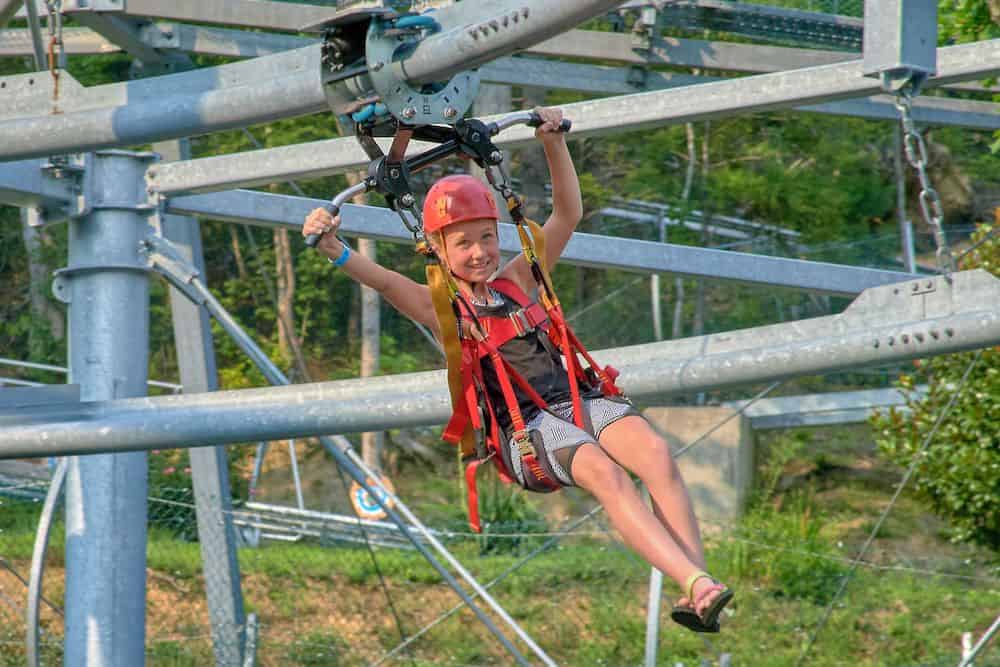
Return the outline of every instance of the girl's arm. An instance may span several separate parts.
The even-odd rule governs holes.
[[[544,226],[546,245],[546,268],[550,270],[555,266],[582,217],[583,209],[579,180],[566,143],[565,134],[556,131],[542,134],[541,137],[551,177],[553,207],[550,215]]]
[[[405,316],[427,327],[440,341],[440,334],[429,288],[397,272],[389,270],[357,252],[348,249],[347,260],[338,267],[350,277],[360,283],[377,291],[394,307]],[[317,208],[310,213],[305,222],[302,232],[305,237],[311,234],[323,234],[316,249],[333,261],[341,258],[345,247],[335,235],[340,225],[340,216],[332,217],[324,208]]]
[[[545,122],[536,131],[536,136],[542,143],[551,178],[553,206],[552,211],[544,226],[546,244],[545,263],[547,269],[551,271],[561,255],[582,217],[583,209],[579,180],[566,143],[565,134],[558,131],[562,116],[561,110],[540,108],[538,112]],[[522,254],[508,264],[503,273],[515,278],[524,286],[534,286],[534,280]]]

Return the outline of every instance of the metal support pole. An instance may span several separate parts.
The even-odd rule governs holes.
[[[47,69],[47,57],[44,43],[42,39],[38,12],[34,0],[29,0],[24,3],[30,32],[32,40],[32,44],[34,64],[36,71],[41,71]]]
[[[998,616],[993,623],[974,646],[964,655],[958,667],[972,667],[973,661],[986,646],[993,637],[1000,629],[1000,616]]]
[[[245,618],[239,567],[236,555],[236,536],[232,521],[232,506],[227,454],[224,446],[194,448],[189,451],[200,548],[202,557],[208,610],[216,665],[238,667],[243,663],[243,630]],[[217,370],[209,315],[205,310],[187,299],[183,293],[171,286],[170,302],[181,382],[188,394],[218,390]],[[172,242],[182,256],[201,272],[205,271],[199,225],[194,218],[164,214],[161,218],[162,234]],[[167,160],[190,159],[190,148],[187,139],[156,144],[153,148]]]
[[[658,641],[660,627],[659,623],[663,588],[663,573],[654,567],[650,571],[650,575],[648,591],[647,618],[645,641],[645,667],[657,667]],[[643,488],[644,499],[651,501],[648,489]]]
[[[257,487],[262,470],[264,457],[268,449],[268,442],[260,441],[255,448],[254,462],[251,476],[248,487],[248,499],[252,501],[256,498]]]
[[[663,336],[660,276],[658,272],[653,272],[650,278],[651,303],[654,337],[656,341],[661,341],[665,338]],[[666,243],[666,222],[661,212],[658,222],[659,242]]]
[[[69,267],[58,272],[56,280],[69,286],[57,293],[69,294],[69,354],[70,382],[80,385],[82,401],[96,401],[145,395],[148,363],[148,319],[149,291],[147,270],[139,255],[140,243],[147,232],[143,173],[153,154],[103,150],[94,157],[92,213],[70,223]],[[68,461],[66,511],[65,664],[97,667],[144,664],[147,507],[147,457],[145,452],[73,457]]]
[[[663,585],[663,575],[661,571],[652,567],[649,582],[647,620],[645,643],[645,667],[656,667],[657,661],[659,630],[660,626],[659,622]]]
[[[54,515],[65,485],[67,458],[60,458],[52,475],[40,517],[34,545],[30,573],[26,617],[26,645],[27,663],[29,667],[37,667],[40,663],[39,628],[40,606],[42,594],[45,561]]]
[[[295,494],[298,509],[303,510],[305,509],[304,499],[298,465],[295,439],[288,439],[288,446]]]

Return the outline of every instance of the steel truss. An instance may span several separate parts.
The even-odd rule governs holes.
[[[196,280],[199,257],[194,221],[170,223],[171,216],[196,215],[269,225],[296,225],[318,201],[246,192],[231,188],[354,170],[368,160],[342,139],[204,160],[180,159],[147,167],[153,156],[113,152],[41,161],[42,156],[171,139],[327,110],[337,90],[371,91],[373,85],[364,66],[339,73],[326,68],[320,46],[300,37],[158,22],[162,19],[290,31],[380,10],[376,0],[334,8],[253,0],[125,0],[63,0],[63,8],[91,30],[66,30],[69,53],[121,48],[155,72],[184,69],[186,51],[257,57],[247,62],[85,89],[63,72],[56,115],[53,80],[45,73],[7,77],[0,119],[0,159],[23,161],[0,164],[0,201],[44,209],[48,221],[71,221],[71,265],[56,278],[55,292],[70,302],[73,374],[87,403],[35,405],[0,412],[0,458],[54,454],[113,454],[75,459],[67,464],[71,507],[67,530],[88,533],[67,551],[67,653],[97,655],[93,664],[141,663],[142,633],[111,637],[109,629],[134,626],[135,610],[143,608],[144,498],[142,450],[319,435],[339,464],[364,486],[370,473],[347,446],[327,434],[443,423],[451,410],[441,373],[144,399],[147,322],[141,317],[151,256],[157,252],[179,291],[209,306],[212,294]],[[794,109],[882,118],[889,110],[878,82],[861,77],[862,65],[845,54],[680,40],[635,36],[562,31],[620,4],[609,0],[499,0],[481,7],[469,2],[439,8],[440,32],[422,39],[405,58],[382,64],[403,82],[439,81],[481,64],[484,81],[633,94],[567,106],[578,137],[757,111]],[[597,353],[623,370],[623,384],[637,397],[693,392],[979,348],[1000,343],[1000,281],[980,271],[935,278],[577,234],[566,251],[568,262],[649,272],[671,271],[860,296],[842,315]],[[938,50],[936,86],[958,85],[1000,73],[1000,39]],[[246,646],[220,649],[226,639],[246,640],[237,570],[220,567],[208,586],[230,586],[228,603],[211,609],[217,662],[235,665]],[[913,111],[920,121],[996,129],[995,105],[941,99],[918,102]],[[395,240],[408,237],[386,212],[359,206],[351,210],[344,231]],[[782,13],[701,0],[683,5],[742,30],[761,30],[754,17]],[[772,73],[739,79],[698,82],[698,89],[671,89],[697,81],[685,74],[645,71],[654,64]],[[857,28],[857,23],[786,13],[782,30],[794,37],[825,24],[834,43]],[[205,333],[187,340],[186,385],[208,389]],[[504,58],[519,49],[537,55],[593,57],[641,66],[626,69]],[[206,452],[196,467],[209,495],[226,493],[217,462]],[[161,213],[164,234],[190,249],[185,257],[170,255],[162,238],[147,236],[146,219]],[[26,32],[0,33],[0,55],[27,48]],[[224,509],[199,502],[199,522],[230,521]],[[204,315],[175,307],[175,317],[204,329]],[[503,138],[507,147],[527,142],[530,131],[514,130]],[[270,364],[246,336],[244,347],[266,370]],[[231,556],[231,525],[226,525],[217,538]],[[520,663],[525,658],[497,631],[498,638]],[[83,615],[91,614],[101,633],[91,636]],[[11,3],[0,0],[0,23],[10,15]],[[504,249],[514,251],[511,234],[504,229]],[[400,517],[389,512],[403,533],[408,530]],[[118,544],[122,524],[129,539]],[[37,37],[30,46],[39,62]]]
[[[1000,343],[1000,313],[993,306],[1000,301],[1000,280],[980,269],[941,277],[928,277],[866,290],[841,314],[737,331],[595,352],[596,358],[621,370],[621,383],[633,397],[658,397],[732,387],[867,366],[879,366],[920,358],[991,346]],[[0,414],[0,459],[26,456],[84,454],[198,446],[213,443],[295,438],[334,433],[355,433],[378,429],[441,425],[452,413],[442,370],[402,375],[202,394],[153,397],[53,406],[37,406]]]

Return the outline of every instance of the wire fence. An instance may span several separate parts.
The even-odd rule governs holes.
[[[793,9],[797,9],[821,13],[857,17],[864,17],[864,0],[747,0],[755,4],[767,5]]]

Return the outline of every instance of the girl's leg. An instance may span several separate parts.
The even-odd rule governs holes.
[[[601,446],[623,467],[637,475],[647,487],[653,502],[654,512],[666,530],[684,551],[690,561],[699,569],[705,569],[704,551],[699,529],[686,486],[667,444],[641,416],[628,416],[612,423],[601,432],[600,439]],[[685,597],[677,602],[683,605],[689,602]]]
[[[701,568],[705,567],[703,548],[699,529],[686,486],[667,444],[641,416],[627,416],[609,425],[601,432],[600,441],[602,448],[623,467],[638,476],[649,491],[656,515],[664,524],[665,528],[684,549],[690,560]]]
[[[648,562],[682,586],[689,576],[702,568],[700,564],[693,562],[685,550],[657,518],[642,499],[628,473],[595,444],[583,444],[572,459],[572,477],[578,485],[593,494],[605,509],[612,524],[626,543]],[[709,583],[703,579],[696,584],[696,592]]]

